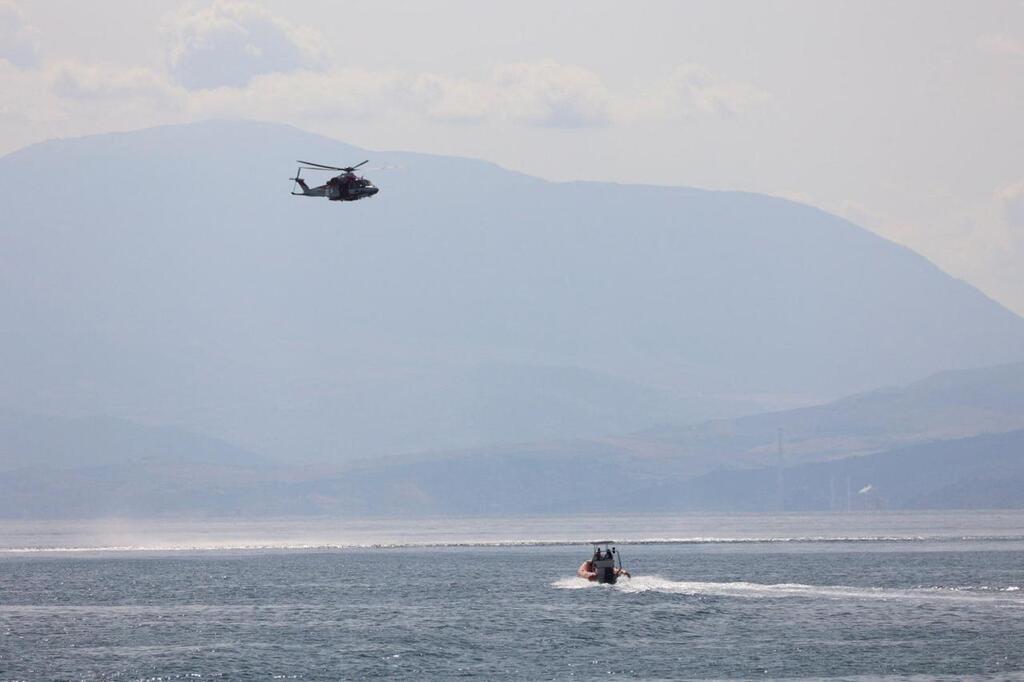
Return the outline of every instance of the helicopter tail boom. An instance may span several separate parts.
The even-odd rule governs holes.
[[[299,192],[292,191],[292,195],[305,196],[326,196],[326,186],[320,186],[311,189],[301,177],[302,166],[297,171],[296,176],[290,179],[302,190]]]

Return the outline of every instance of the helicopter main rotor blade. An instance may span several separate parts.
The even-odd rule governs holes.
[[[324,169],[329,170],[334,170],[345,171],[348,169],[344,168],[336,167],[299,160],[298,162],[306,165],[311,167]]]
[[[346,167],[337,167],[310,162],[299,160],[298,162],[314,168],[318,168],[328,170],[336,170],[346,172],[351,172],[369,162],[368,159],[354,166]]]

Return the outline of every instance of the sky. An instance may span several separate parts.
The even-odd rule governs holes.
[[[408,150],[476,157],[552,180],[597,180],[753,191],[799,200],[842,216],[915,250],[1019,313],[1024,313],[1024,13],[1024,1],[954,2],[608,2],[603,0],[487,2],[471,0],[341,2],[330,0],[283,2],[90,0],[0,0],[0,155],[47,139],[217,118],[247,118],[288,123],[371,149]]]

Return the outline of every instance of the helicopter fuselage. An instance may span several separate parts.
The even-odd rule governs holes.
[[[332,178],[325,185],[327,199],[334,201],[352,201],[371,197],[378,193],[379,189],[368,180],[350,173]]]

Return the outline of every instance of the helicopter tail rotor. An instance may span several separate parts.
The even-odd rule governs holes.
[[[292,194],[306,194],[311,190],[306,183],[301,177],[301,173],[302,167],[300,166],[297,171],[296,176],[292,178],[290,178],[293,182]],[[302,192],[294,192],[296,185],[301,188]]]

